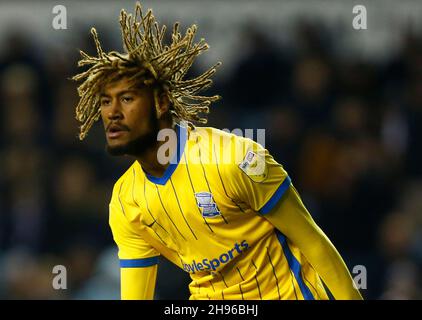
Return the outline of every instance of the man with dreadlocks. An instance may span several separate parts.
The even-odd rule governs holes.
[[[207,123],[201,114],[208,113],[208,108],[219,96],[206,97],[197,94],[211,85],[211,78],[218,64],[196,78],[185,80],[185,76],[197,56],[209,48],[204,39],[194,44],[195,24],[182,37],[177,23],[174,27],[169,45],[163,45],[166,27],[159,28],[150,9],[145,15],[137,2],[134,17],[122,10],[120,19],[125,53],[103,52],[95,28],[91,30],[97,49],[98,56],[92,57],[81,51],[82,58],[78,66],[91,66],[88,70],[75,76],[73,80],[84,80],[77,90],[81,98],[76,110],[77,119],[81,122],[80,139],[84,139],[93,123],[101,117],[106,131],[107,149],[112,155],[131,155],[136,161],[115,184],[110,205],[110,224],[114,239],[118,246],[121,270],[121,299],[153,299],[156,280],[158,256],[162,255],[190,274],[192,281],[189,287],[192,299],[328,299],[322,280],[336,299],[361,299],[359,291],[354,288],[351,276],[338,252],[310,216],[286,172],[261,145],[251,140],[208,127],[196,127],[193,123]],[[164,139],[162,132],[173,132],[174,136],[168,133]]]

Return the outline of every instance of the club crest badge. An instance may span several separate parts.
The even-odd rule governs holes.
[[[217,206],[217,205],[214,201],[212,194],[208,192],[198,192],[200,193],[195,193],[196,201],[197,199],[197,204],[201,212],[201,213],[204,218],[210,218],[215,217],[221,215],[220,211]]]

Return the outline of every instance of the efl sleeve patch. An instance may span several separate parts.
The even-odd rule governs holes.
[[[248,150],[242,162],[237,166],[253,181],[259,183],[265,181],[268,175],[268,167],[265,160],[265,152],[255,152]]]

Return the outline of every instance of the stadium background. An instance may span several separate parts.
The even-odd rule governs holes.
[[[213,90],[224,98],[212,108],[208,124],[219,128],[265,128],[267,148],[289,173],[313,216],[337,247],[351,271],[356,264],[367,267],[367,289],[361,292],[368,299],[422,299],[421,271],[422,253],[422,166],[422,2],[409,0],[339,1],[330,0],[302,1],[269,0],[265,1],[175,1],[143,1],[145,7],[152,7],[158,20],[169,25],[178,19],[184,27],[192,23],[199,24],[199,37],[205,37],[211,48],[194,66],[197,71],[218,60],[224,62],[216,77]],[[79,48],[94,54],[94,46],[88,30],[95,25],[106,50],[121,50],[118,15],[122,6],[132,12],[135,2],[79,1],[1,1],[0,7],[0,299],[117,299],[119,295],[119,272],[116,251],[108,225],[108,205],[113,183],[128,167],[130,160],[112,158],[105,153],[102,128],[98,124],[83,143],[78,141],[74,109],[77,102],[76,84],[68,80],[76,71]],[[188,276],[164,261],[160,264],[157,299],[184,299],[188,297]],[[353,5],[365,4],[368,15],[368,30],[352,29]],[[67,290],[53,290],[53,265],[64,265],[67,269]],[[52,7],[59,4],[67,8],[67,30],[54,30]]]

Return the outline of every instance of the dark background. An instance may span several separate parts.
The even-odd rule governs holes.
[[[367,289],[361,291],[367,299],[418,299],[422,297],[421,273],[422,251],[422,152],[420,142],[422,135],[422,27],[422,5],[416,1],[368,1],[368,30],[354,30],[352,26],[354,1],[314,1],[255,1],[177,1],[147,2],[147,8],[152,6],[158,20],[170,25],[179,18],[186,25],[194,22],[199,24],[199,37],[206,37],[212,49],[195,64],[191,74],[196,74],[218,60],[223,62],[210,94],[218,93],[224,98],[212,107],[208,125],[219,128],[266,129],[265,146],[289,173],[311,214],[339,250],[351,272],[356,265],[365,265],[367,272]],[[62,1],[67,9],[67,30],[55,30],[51,25],[53,7],[59,3],[47,1],[29,2],[3,1],[0,5],[0,205],[0,299],[119,299],[119,272],[117,254],[108,225],[108,205],[113,184],[131,163],[131,159],[119,159],[108,156],[104,150],[105,141],[101,125],[97,124],[83,143],[77,140],[78,125],[74,119],[74,109],[78,101],[76,86],[69,78],[77,72],[78,48],[95,54],[89,28],[96,25],[105,50],[121,50],[118,20],[119,9],[123,7],[132,12],[134,2],[128,1],[122,3]],[[163,260],[160,264],[157,299],[188,299],[188,276]],[[53,290],[53,265],[64,265],[67,270],[67,290]]]

